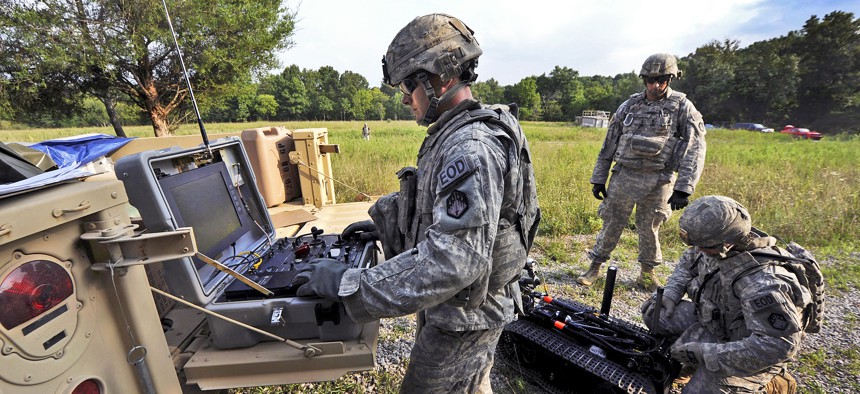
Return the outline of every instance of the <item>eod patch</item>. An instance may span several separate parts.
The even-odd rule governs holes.
[[[440,190],[444,190],[448,187],[452,185],[458,180],[475,171],[475,168],[471,161],[466,159],[465,156],[459,156],[446,164],[438,174],[439,186]]]

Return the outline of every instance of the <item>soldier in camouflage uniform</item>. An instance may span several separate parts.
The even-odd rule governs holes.
[[[659,309],[660,313],[659,328],[649,327],[668,336],[681,335],[671,348],[671,356],[689,369],[695,369],[683,393],[790,393],[797,385],[786,371],[786,362],[797,354],[807,321],[803,312],[812,301],[810,291],[800,284],[796,274],[752,251],[763,251],[789,257],[788,251],[775,246],[776,240],[752,229],[750,215],[744,207],[730,198],[719,196],[707,196],[696,200],[685,210],[680,219],[681,236],[691,247],[685,252],[668,280]],[[650,323],[655,309],[653,296],[642,307],[644,321]],[[693,301],[681,299],[686,293]]]
[[[685,207],[701,175],[706,151],[704,122],[701,115],[685,94],[673,90],[669,87],[671,80],[680,77],[676,59],[672,55],[660,53],[647,58],[639,72],[645,86],[645,91],[633,95],[618,108],[611,121],[590,180],[594,197],[602,201],[597,211],[604,223],[588,256],[591,263],[589,270],[576,279],[578,283],[589,286],[597,279],[601,265],[609,259],[610,253],[614,250],[635,206],[635,222],[639,240],[639,261],[641,268],[637,283],[652,291],[659,285],[653,274],[653,268],[663,262],[658,236],[659,228],[675,210]],[[612,174],[607,191],[606,183],[611,167]]]
[[[298,289],[298,295],[315,295],[343,302],[349,317],[358,322],[417,313],[419,328],[401,390],[406,393],[491,392],[489,377],[495,349],[504,325],[515,318],[515,302],[521,301],[516,280],[524,264],[539,221],[535,184],[528,144],[510,106],[485,106],[473,99],[469,85],[476,79],[477,58],[482,52],[470,28],[456,18],[440,13],[415,18],[396,35],[383,59],[384,82],[393,86],[399,85],[403,93],[402,104],[410,106],[419,125],[430,125],[418,156],[417,168],[408,167],[398,172],[401,183],[400,191],[381,197],[369,211],[372,221],[353,223],[341,234],[345,236],[379,237],[388,260],[368,270],[346,269],[343,264],[323,259],[315,262],[310,270],[299,275],[309,282]]]

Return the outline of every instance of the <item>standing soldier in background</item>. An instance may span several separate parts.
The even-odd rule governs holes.
[[[701,115],[685,94],[672,90],[669,86],[672,79],[678,79],[680,74],[675,56],[659,52],[647,58],[639,72],[645,86],[645,91],[633,95],[620,105],[611,121],[590,180],[594,197],[602,201],[597,211],[604,223],[588,256],[591,262],[589,270],[576,279],[578,283],[589,286],[598,278],[601,265],[610,258],[635,206],[635,223],[638,236],[640,272],[637,283],[652,292],[659,284],[653,272],[654,267],[662,263],[662,255],[658,236],[659,228],[671,214],[671,210],[684,209],[701,175],[706,151],[704,122]],[[605,185],[611,168],[612,174],[608,189]]]
[[[407,167],[397,173],[401,181],[400,191],[381,197],[369,210],[372,221],[353,223],[342,232],[342,237],[379,237],[388,260],[368,270],[350,269],[335,260],[318,259],[296,278],[308,281],[297,290],[299,296],[314,295],[343,302],[349,317],[358,322],[417,313],[418,331],[401,388],[402,393],[458,393],[491,392],[489,377],[496,346],[504,326],[515,318],[515,302],[521,302],[517,279],[523,267],[540,219],[528,143],[516,118],[514,106],[484,106],[473,98],[469,85],[478,77],[474,72],[481,49],[471,29],[458,19],[442,13],[415,18],[394,37],[383,60],[384,83],[399,87],[403,93],[402,103],[410,107],[418,123],[430,127],[418,154],[417,168]]]
[[[366,140],[370,140],[370,129],[366,122],[365,122],[362,129],[362,138]]]

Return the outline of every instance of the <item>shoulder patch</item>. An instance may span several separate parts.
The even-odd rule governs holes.
[[[776,303],[775,298],[771,294],[767,294],[752,301],[752,305],[758,310],[759,310],[768,306]]]
[[[443,190],[453,184],[458,180],[475,171],[473,163],[464,156],[459,156],[446,164],[438,174],[439,189]]]
[[[458,190],[454,190],[449,196],[446,201],[446,209],[447,215],[453,218],[458,219],[467,211],[469,207],[469,203],[466,194]]]
[[[757,312],[770,307],[777,304],[782,304],[786,303],[785,297],[781,293],[775,292],[771,292],[759,295],[754,298],[750,299],[748,302],[752,310]]]
[[[783,331],[789,326],[788,321],[785,316],[781,313],[773,313],[769,316],[768,321],[773,328],[777,330]]]

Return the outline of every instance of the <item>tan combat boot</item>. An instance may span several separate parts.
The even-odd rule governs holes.
[[[581,284],[585,286],[591,286],[597,279],[599,275],[599,271],[602,263],[596,262],[592,262],[588,270],[576,279],[577,283]]]
[[[767,394],[795,394],[797,391],[797,381],[784,369],[783,372],[774,376],[772,380],[766,384],[765,390]]]
[[[658,287],[662,285],[658,280],[653,272],[653,267],[642,264],[639,277],[637,279],[637,283],[649,291],[655,291]]]

